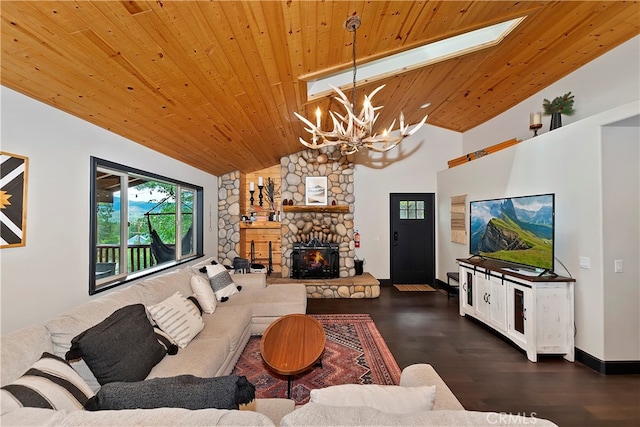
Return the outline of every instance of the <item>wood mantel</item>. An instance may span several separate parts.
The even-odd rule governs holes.
[[[294,205],[290,206],[286,205],[282,207],[284,212],[309,212],[332,213],[349,213],[349,205],[338,205],[316,206],[312,206],[302,205],[298,206]]]
[[[273,221],[255,221],[253,222],[240,222],[240,229],[281,229],[281,222]]]

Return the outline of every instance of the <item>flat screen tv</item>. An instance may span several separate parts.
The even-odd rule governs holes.
[[[534,270],[539,269],[543,271],[553,272],[554,262],[554,219],[555,205],[554,194],[544,194],[476,201],[470,201],[470,253],[474,256],[478,256],[495,259],[515,264]]]

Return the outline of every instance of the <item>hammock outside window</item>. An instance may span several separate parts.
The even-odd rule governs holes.
[[[150,217],[153,215],[175,215],[175,213],[152,213],[153,210],[167,201],[172,196],[168,196],[143,215],[147,217],[147,222],[151,239],[150,247],[151,253],[157,264],[161,264],[170,261],[176,260],[175,245],[169,245],[163,242],[157,231],[153,228]],[[192,253],[193,241],[193,225],[192,224],[181,239],[182,255]]]

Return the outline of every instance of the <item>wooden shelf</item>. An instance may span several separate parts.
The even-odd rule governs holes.
[[[295,205],[291,206],[287,205],[283,207],[283,212],[310,212],[333,213],[349,213],[349,205],[338,205],[316,206],[309,206],[303,205],[297,206]]]
[[[273,272],[281,273],[281,261],[282,257],[281,248],[281,223],[273,221],[256,221],[252,223],[240,222],[240,256],[251,260],[251,243],[254,242],[254,258],[253,262],[262,264],[268,267],[269,255],[269,248],[271,245],[271,251],[273,267]]]
[[[280,229],[281,225],[281,222],[273,221],[255,221],[250,223],[240,222],[240,229]]]

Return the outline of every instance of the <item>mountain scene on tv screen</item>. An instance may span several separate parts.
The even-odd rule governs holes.
[[[529,266],[551,269],[553,265],[553,216],[552,195],[473,202],[470,228],[471,236],[470,245],[471,253]]]

